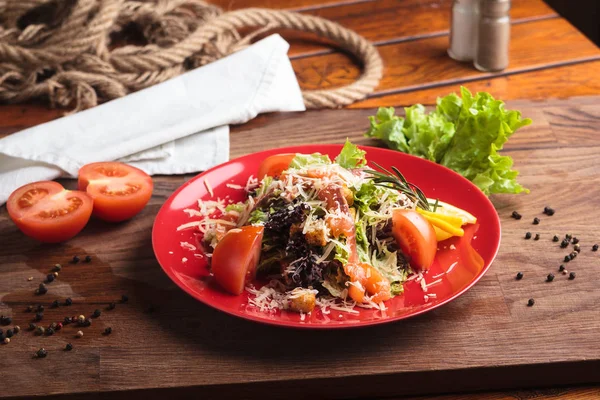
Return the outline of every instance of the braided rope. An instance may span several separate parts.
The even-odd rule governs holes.
[[[219,8],[199,0],[165,0],[143,1],[115,0],[72,0],[72,8],[66,11],[56,8],[67,3],[63,0],[0,0],[0,15],[4,15],[4,20],[0,22],[0,101],[15,103],[27,101],[34,98],[47,98],[53,106],[74,107],[74,111],[92,107],[100,102],[116,98],[174,77],[190,69],[206,64],[247,46],[253,38],[273,29],[289,29],[309,32],[334,41],[341,49],[355,56],[363,66],[363,71],[358,80],[346,86],[325,90],[302,91],[306,108],[332,108],[344,106],[364,98],[375,89],[382,75],[382,61],[375,47],[358,34],[335,23],[321,18],[288,11],[252,8],[223,13]],[[135,23],[148,43],[141,46],[131,44],[110,49],[110,35]],[[53,14],[58,20],[47,21],[34,16],[37,9],[39,14]],[[247,28],[259,28],[243,38],[238,31]],[[22,30],[17,26],[28,18],[34,20]]]

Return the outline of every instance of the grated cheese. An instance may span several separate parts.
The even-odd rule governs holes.
[[[204,179],[203,182],[205,186],[211,197],[215,196],[214,195],[214,192],[210,184],[207,179]]]
[[[184,249],[188,250],[193,251],[197,250],[196,246],[193,245],[187,242],[180,242],[180,246]]]
[[[239,190],[243,190],[246,188],[240,185],[228,183],[227,182],[226,187],[233,189]]]

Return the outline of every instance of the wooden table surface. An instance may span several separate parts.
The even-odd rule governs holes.
[[[377,92],[351,107],[363,109],[263,115],[244,125],[231,128],[231,157],[281,145],[340,142],[347,137],[360,144],[378,145],[362,136],[377,105],[429,104],[464,84],[473,91],[487,90],[535,121],[512,137],[504,153],[513,157],[522,183],[531,189],[530,195],[491,196],[502,221],[503,242],[497,259],[482,280],[461,298],[433,312],[405,321],[377,327],[339,332],[308,332],[267,327],[226,316],[194,301],[171,283],[154,260],[149,234],[157,211],[169,195],[191,176],[155,177],[155,194],[146,209],[131,221],[113,226],[94,221],[78,236],[64,245],[41,245],[21,235],[9,219],[4,206],[0,208],[0,314],[11,315],[15,323],[25,328],[33,316],[23,311],[28,304],[46,304],[45,321],[61,320],[66,315],[90,314],[96,307],[104,311],[80,339],[74,339],[72,326],[50,337],[38,337],[24,329],[9,345],[0,346],[0,397],[85,398],[89,392],[113,398],[128,398],[132,395],[213,398],[247,397],[294,398],[348,398],[377,397],[451,400],[464,399],[577,399],[600,398],[600,346],[600,288],[600,252],[590,252],[591,244],[600,240],[598,199],[600,195],[600,50],[540,0],[514,0],[510,68],[497,74],[484,74],[445,56],[450,0],[361,1],[327,0],[221,0],[216,3],[227,9],[257,6],[294,9],[331,19],[357,31],[376,43],[385,61],[385,75]],[[292,44],[290,56],[302,87],[312,89],[348,83],[360,73],[348,58],[305,35],[283,32]],[[37,105],[0,106],[0,137],[58,117],[62,112]],[[543,281],[547,273],[555,272],[565,252],[550,241],[551,235],[570,232],[581,238],[583,254],[567,266],[579,275],[571,282],[559,275],[551,285]],[[65,264],[74,255],[92,255],[91,264],[67,265],[44,297],[34,297],[33,290],[55,263]],[[530,222],[548,204],[558,211],[535,228]],[[48,309],[51,301],[71,296],[75,302],[70,308]],[[131,300],[112,311],[103,310],[109,302],[118,300],[125,293]],[[522,236],[529,230],[542,234],[541,241],[523,241]],[[33,351],[43,346],[50,352],[46,359],[32,359]],[[514,209],[525,215],[520,222],[508,217]],[[522,270],[526,277],[516,285],[513,275]],[[61,351],[67,341],[75,345],[73,352]],[[100,335],[106,326],[114,328],[111,336]],[[536,297],[535,307],[525,307],[529,297]]]

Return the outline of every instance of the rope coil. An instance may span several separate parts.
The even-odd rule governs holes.
[[[19,103],[42,97],[56,107],[71,107],[78,111],[164,81],[191,69],[204,65],[248,46],[255,37],[276,29],[295,30],[312,33],[335,42],[340,49],[351,54],[362,64],[363,70],[358,80],[346,86],[331,89],[302,91],[306,108],[334,108],[344,106],[364,98],[375,89],[382,75],[383,65],[377,49],[363,37],[333,22],[321,18],[288,11],[252,8],[223,13],[221,9],[200,0],[162,0],[140,1],[117,0],[0,0],[0,102]],[[142,45],[113,43],[112,37],[133,35]],[[243,38],[239,32],[249,28],[258,29]]]

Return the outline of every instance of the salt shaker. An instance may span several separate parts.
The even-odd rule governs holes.
[[[455,0],[452,7],[452,13],[450,33],[450,46],[448,50],[448,55],[452,58],[458,61],[473,61],[475,56],[477,26],[479,18],[478,11],[478,0]]]
[[[479,9],[480,17],[478,25],[477,43],[474,66],[481,71],[500,71],[508,67],[509,59],[510,25],[510,18],[509,14],[510,6],[510,0],[481,0]]]

